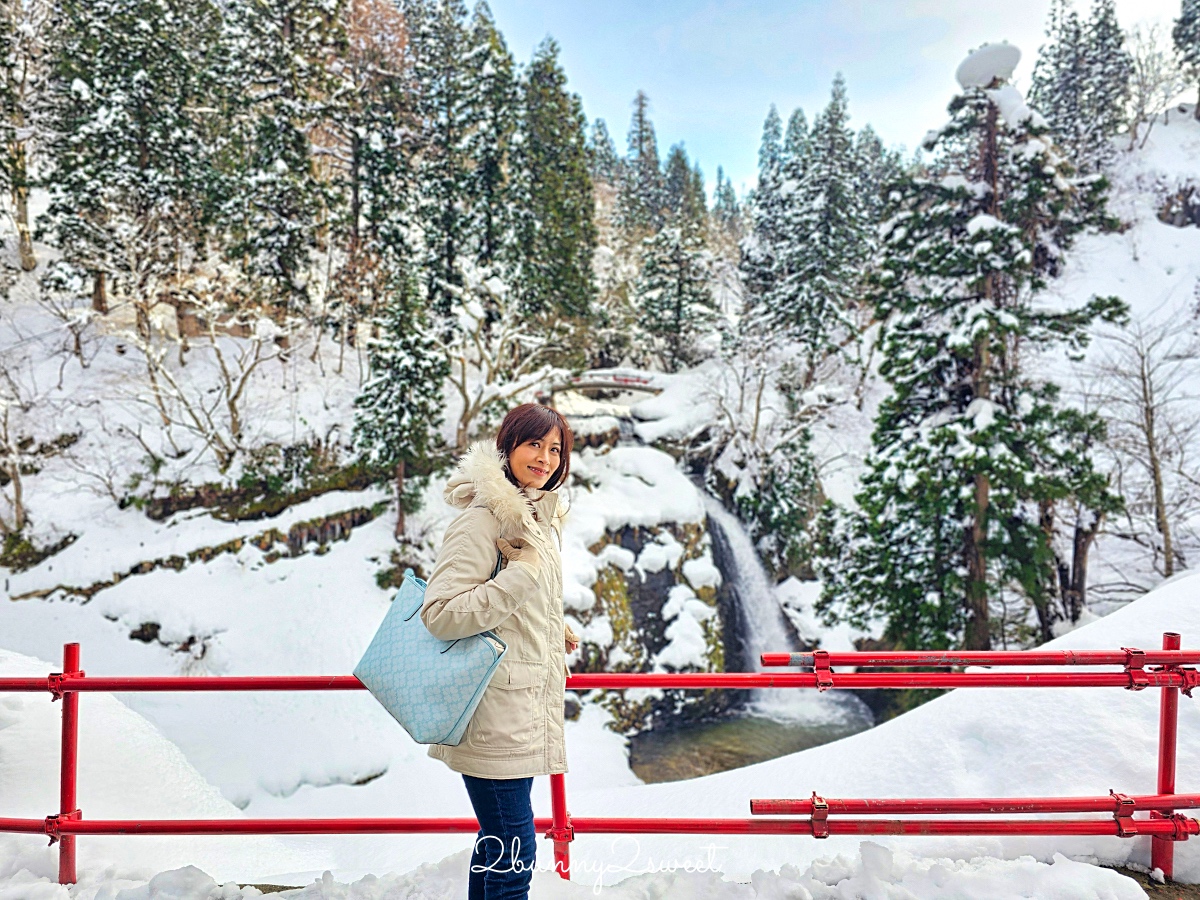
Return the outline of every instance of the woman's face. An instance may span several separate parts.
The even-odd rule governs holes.
[[[557,469],[561,460],[561,436],[558,429],[554,428],[543,438],[526,441],[513,449],[508,458],[510,471],[523,487],[540,489]]]

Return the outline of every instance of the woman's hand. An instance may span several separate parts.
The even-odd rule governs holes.
[[[565,652],[569,654],[577,649],[580,641],[580,636],[573,631],[570,626],[564,623],[564,636]]]
[[[495,543],[500,552],[508,562],[523,562],[540,571],[541,560],[536,548],[532,543],[520,538],[515,538],[511,543],[505,539],[499,537]]]

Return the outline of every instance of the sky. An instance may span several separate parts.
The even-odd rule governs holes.
[[[953,71],[972,47],[1005,40],[1021,48],[1022,58],[1013,80],[1026,89],[1051,0],[789,0],[489,0],[498,24],[517,60],[527,62],[535,46],[548,35],[557,40],[570,88],[581,96],[587,118],[605,118],[620,153],[624,153],[632,100],[638,88],[648,93],[662,157],[670,146],[682,141],[691,158],[700,162],[710,192],[720,164],[741,195],[754,184],[763,121],[772,102],[784,119],[799,105],[811,120],[827,100],[834,73],[842,72],[848,84],[852,128],[870,123],[887,144],[913,150],[926,131],[944,124],[946,105],[957,89]],[[1144,20],[1169,21],[1178,15],[1180,0],[1117,0],[1118,16],[1125,27]],[[1076,0],[1077,7],[1085,14],[1091,0]]]

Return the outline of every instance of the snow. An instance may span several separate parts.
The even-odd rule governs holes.
[[[1018,127],[1027,123],[1037,127],[1046,127],[1047,123],[1044,117],[1026,105],[1024,98],[1019,90],[1010,84],[1003,84],[997,88],[984,91],[991,101],[996,105],[1006,123],[1012,127]]]
[[[78,792],[80,806],[86,818],[243,818],[243,814],[217,791],[159,730],[109,694],[88,694],[81,699]],[[145,879],[166,868],[193,864],[224,878],[248,871],[282,871],[313,863],[319,857],[302,855],[272,837],[212,836],[197,840],[155,836],[80,837],[77,848],[79,870],[93,877],[112,866],[108,879]],[[51,703],[48,695],[0,693],[0,816],[39,819],[58,809],[58,766],[61,720],[60,705]],[[57,849],[48,848],[44,837],[0,833],[0,899],[29,896],[10,886],[25,870],[38,879],[57,875]],[[0,677],[43,676],[62,667],[0,648]]]
[[[958,83],[964,88],[987,88],[997,79],[1004,81],[1011,77],[1021,57],[1019,48],[1005,42],[997,44],[985,44],[970,53],[958,67],[955,74]]]

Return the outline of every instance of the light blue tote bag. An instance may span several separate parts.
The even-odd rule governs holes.
[[[442,641],[430,633],[419,616],[427,583],[407,568],[401,586],[379,628],[353,673],[418,743],[458,745],[477,706],[508,647],[491,631],[452,641]],[[493,576],[500,570],[500,557]]]

